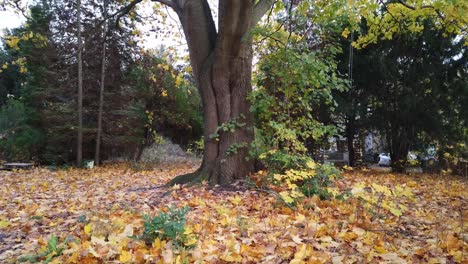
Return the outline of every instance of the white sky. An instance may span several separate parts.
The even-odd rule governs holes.
[[[181,52],[186,49],[186,43],[182,35],[180,24],[178,22],[177,14],[173,10],[169,8],[163,7],[165,12],[163,12],[168,14],[167,18],[165,21],[165,25],[162,32],[150,31],[153,27],[157,26],[158,21],[145,20],[143,24],[139,24],[138,29],[143,33],[140,40],[142,43],[144,48],[149,49],[159,48],[162,45],[168,47],[172,47]],[[153,7],[154,3],[146,1],[138,5],[138,13],[144,16],[150,16],[154,12]],[[169,31],[174,34],[168,34]]]
[[[3,29],[8,28],[14,28],[20,26],[23,21],[24,23],[24,19],[21,18],[23,17],[11,11],[0,11],[0,31],[1,29],[0,35],[4,36],[3,35]]]

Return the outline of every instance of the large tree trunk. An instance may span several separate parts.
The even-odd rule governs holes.
[[[254,1],[247,0],[225,1],[219,1],[219,11],[218,32],[216,32],[210,9],[207,2],[203,0],[186,1],[183,7],[175,7],[182,25],[189,48],[191,63],[203,103],[205,150],[201,167],[194,173],[177,177],[171,182],[172,184],[206,180],[211,184],[228,184],[238,179],[243,179],[254,170],[254,161],[248,158],[248,148],[254,137],[253,130],[253,118],[249,110],[250,106],[247,99],[247,94],[252,91],[251,83],[252,61],[252,39],[248,34],[258,16],[254,15]],[[222,129],[229,125],[232,129],[227,130]]]
[[[202,93],[204,116],[204,130],[205,146],[202,164],[198,171],[184,179],[175,179],[179,182],[207,180],[210,184],[228,184],[235,180],[243,178],[254,170],[254,161],[248,158],[248,148],[254,136],[252,115],[249,110],[250,106],[245,98],[251,90],[251,55],[244,58],[223,58],[218,61],[215,57],[212,63],[207,65],[206,73],[201,76]],[[225,131],[221,128],[229,126],[234,130]],[[207,86],[213,92],[206,91]],[[215,92],[225,90],[223,93]]]

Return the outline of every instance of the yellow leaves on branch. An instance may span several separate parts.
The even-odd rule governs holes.
[[[413,201],[414,196],[409,187],[405,186],[396,185],[393,189],[386,186],[373,183],[369,186],[364,182],[359,183],[355,184],[351,191],[352,195],[365,201],[368,208],[373,207],[381,208],[387,210],[395,216],[400,217],[403,212],[407,210],[406,206],[400,203],[396,203],[397,198],[407,198]]]
[[[7,62],[2,65],[2,69],[0,69],[0,73],[4,70],[8,69],[9,66],[18,66],[19,68],[20,73],[24,73],[28,72],[27,66],[26,63],[27,63],[26,58],[22,57],[19,58],[9,63]]]
[[[18,45],[22,42],[24,42],[28,41],[39,47],[46,45],[47,41],[46,37],[38,33],[30,32],[24,32],[19,36],[7,36],[6,39],[6,44],[11,48],[16,50],[20,50],[20,46]]]
[[[308,161],[305,169],[301,170],[293,170],[295,169],[288,170],[283,174],[276,174],[273,176],[276,181],[281,184],[286,186],[287,190],[279,192],[279,194],[282,200],[288,204],[292,204],[300,198],[304,196],[298,189],[297,183],[300,182],[305,181],[314,177],[315,177],[316,173],[315,169],[317,165],[312,161]]]
[[[19,48],[18,44],[20,40],[20,38],[13,36],[8,38],[7,37],[6,44],[11,48],[17,50],[19,50]]]
[[[307,164],[307,168],[303,170],[296,170],[292,169],[287,171],[283,174],[276,174],[275,173],[274,178],[276,181],[285,183],[288,187],[291,190],[296,188],[297,187],[296,182],[306,180],[314,177],[316,173],[314,169],[315,169],[316,166],[314,162],[310,161]]]
[[[442,0],[429,1],[423,0],[410,0],[406,1],[386,4],[384,8],[378,4],[378,1],[356,0],[354,1],[348,1],[348,11],[351,21],[354,25],[354,30],[358,28],[359,21],[364,17],[367,22],[367,32],[356,40],[352,45],[356,48],[363,48],[370,44],[375,43],[380,39],[392,39],[394,35],[403,32],[420,33],[424,28],[424,20],[429,18],[435,21],[434,26],[450,34],[456,34],[464,37],[466,43],[468,43],[468,39],[466,38],[468,21],[466,14],[468,7],[467,1],[463,0],[456,0],[452,1]],[[348,29],[345,29],[342,34],[345,39],[349,34]]]
[[[348,37],[350,33],[350,31],[348,27],[347,27],[343,30],[342,35],[343,38],[348,38]]]

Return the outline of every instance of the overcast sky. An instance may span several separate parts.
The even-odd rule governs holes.
[[[14,28],[20,26],[21,24],[24,20],[21,16],[18,15],[13,12],[9,11],[0,11],[0,27],[1,31],[0,34],[3,35],[4,28]]]

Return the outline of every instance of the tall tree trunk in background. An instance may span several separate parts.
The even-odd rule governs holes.
[[[236,180],[245,178],[248,174],[254,170],[254,161],[248,158],[248,148],[254,137],[253,124],[253,117],[249,110],[250,106],[246,97],[251,91],[252,57],[252,39],[249,32],[273,4],[274,0],[261,0],[255,5],[253,0],[241,0],[219,1],[218,12],[218,32],[217,32],[208,2],[204,0],[176,0],[172,1],[159,1],[165,4],[169,4],[176,12],[182,25],[189,49],[191,63],[195,79],[202,98],[204,115],[204,128],[205,148],[202,165],[195,173],[178,176],[173,180],[171,184],[205,180],[212,184],[228,184]],[[229,125],[232,129],[224,129]]]
[[[78,124],[77,147],[77,155],[76,160],[77,166],[82,166],[82,152],[83,130],[83,104],[82,106],[83,98],[83,85],[82,62],[82,48],[81,25],[81,0],[77,0],[77,27],[78,49],[77,55],[78,69],[78,96],[77,100],[78,106]]]
[[[408,164],[408,158],[409,146],[407,138],[408,134],[405,130],[401,128],[399,129],[395,128],[397,129],[391,130],[390,142],[389,142],[391,158],[391,165],[392,171],[399,173],[404,173],[406,168]]]
[[[346,123],[345,133],[346,135],[347,144],[349,156],[349,166],[354,167],[355,165],[355,151],[354,144],[355,134],[354,121],[354,117],[348,117],[348,121]]]
[[[106,48],[107,24],[104,20],[103,29],[102,55],[101,61],[102,65],[101,66],[101,78],[100,82],[99,101],[98,118],[97,131],[95,151],[95,155],[94,162],[97,167],[100,163],[100,150],[101,146],[102,126],[103,107],[104,101],[105,76],[106,62]],[[104,0],[103,7],[103,18],[106,19],[107,15],[107,0]]]

